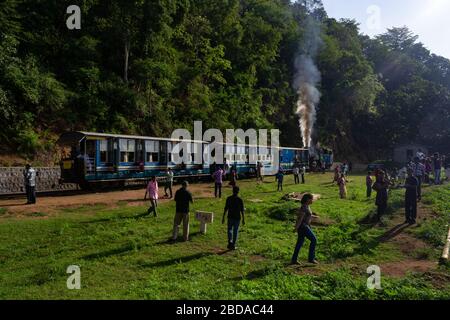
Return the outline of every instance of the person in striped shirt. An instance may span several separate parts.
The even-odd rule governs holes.
[[[422,196],[422,192],[421,188],[423,180],[424,177],[426,172],[426,168],[424,164],[420,162],[420,161],[419,157],[415,157],[413,162],[411,166],[412,171],[414,176],[417,178],[418,182],[417,192],[418,200],[421,201]]]

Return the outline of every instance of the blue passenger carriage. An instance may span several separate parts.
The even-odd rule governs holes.
[[[216,164],[210,163],[209,156],[203,157],[204,154],[209,154],[210,143],[203,141],[190,141],[165,138],[109,134],[77,131],[63,134],[58,141],[65,151],[66,155],[61,162],[61,183],[77,183],[83,188],[87,188],[93,185],[122,185],[129,181],[146,181],[153,176],[160,177],[164,175],[168,168],[172,169],[175,177],[184,179],[210,177],[216,168]],[[273,148],[269,147],[233,144],[221,144],[225,161],[225,165],[228,169],[235,168],[239,176],[252,176],[256,174],[257,162],[263,163],[265,174],[274,174],[281,168],[288,173],[296,166],[308,166],[309,153],[307,149],[285,148],[281,147]],[[184,142],[186,154],[178,153],[184,160],[179,165],[174,162],[172,151],[174,147]],[[276,164],[273,152],[278,152],[280,163]],[[195,159],[196,154],[201,159]],[[257,157],[250,157],[253,153]]]

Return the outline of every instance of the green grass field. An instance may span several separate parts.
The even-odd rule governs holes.
[[[411,238],[425,241],[428,247],[406,253],[393,242],[378,242],[378,238],[395,225],[395,221],[401,218],[402,190],[392,190],[390,213],[386,218],[387,227],[382,227],[358,223],[375,211],[374,201],[365,198],[364,176],[350,176],[347,200],[339,200],[337,187],[330,184],[331,175],[309,175],[307,185],[294,186],[292,177],[287,177],[284,193],[275,192],[276,187],[271,177],[263,184],[247,181],[239,182],[246,207],[247,225],[241,229],[237,252],[227,252],[226,227],[221,224],[224,202],[209,198],[197,199],[193,209],[212,211],[216,213],[214,223],[208,226],[208,235],[199,235],[199,223],[191,216],[192,242],[169,244],[174,211],[174,202],[160,205],[158,218],[144,216],[146,207],[130,207],[123,203],[113,210],[104,206],[89,206],[62,210],[55,216],[47,217],[44,211],[26,218],[14,218],[4,209],[0,209],[0,299],[331,299],[450,299],[450,268],[438,267],[429,272],[393,277],[382,274],[382,290],[367,290],[367,266],[400,263],[415,257],[431,262],[439,259],[450,218],[450,186],[425,188],[424,204],[436,213],[435,217],[405,231]],[[326,222],[314,227],[318,240],[318,258],[322,263],[318,266],[288,266],[296,240],[293,230],[295,203],[280,200],[286,193],[308,191],[322,196],[312,207]],[[68,290],[66,268],[71,265],[78,265],[81,269],[81,290]],[[301,250],[300,261],[306,261],[307,247]],[[231,191],[228,187],[224,194],[229,195]]]

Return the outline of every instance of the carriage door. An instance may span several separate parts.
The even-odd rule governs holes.
[[[87,174],[95,174],[96,170],[97,162],[97,140],[87,138],[85,141],[85,166]]]
[[[160,164],[164,166],[166,166],[168,163],[168,142],[166,141],[160,141],[159,146],[160,144],[159,154],[160,152]]]

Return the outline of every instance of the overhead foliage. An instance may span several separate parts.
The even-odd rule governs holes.
[[[357,24],[350,20],[337,21],[328,17],[320,0],[306,0],[293,2],[286,0],[136,0],[132,1],[104,0],[63,1],[59,0],[5,0],[0,3],[0,143],[2,151],[18,150],[28,156],[40,150],[44,136],[77,129],[136,134],[167,136],[176,128],[192,128],[194,120],[203,120],[205,128],[281,128],[282,144],[292,146],[302,146],[295,109],[296,93],[292,86],[294,60],[305,44],[305,19],[309,15],[320,21],[322,44],[316,61],[322,75],[320,86],[322,96],[319,106],[315,140],[332,147],[340,157],[355,156],[373,158],[383,155],[394,145],[411,141],[426,143],[437,150],[450,147],[450,61],[429,52],[406,27],[392,29],[373,39],[361,35]],[[82,12],[82,29],[70,31],[65,25],[66,7],[78,3]]]

